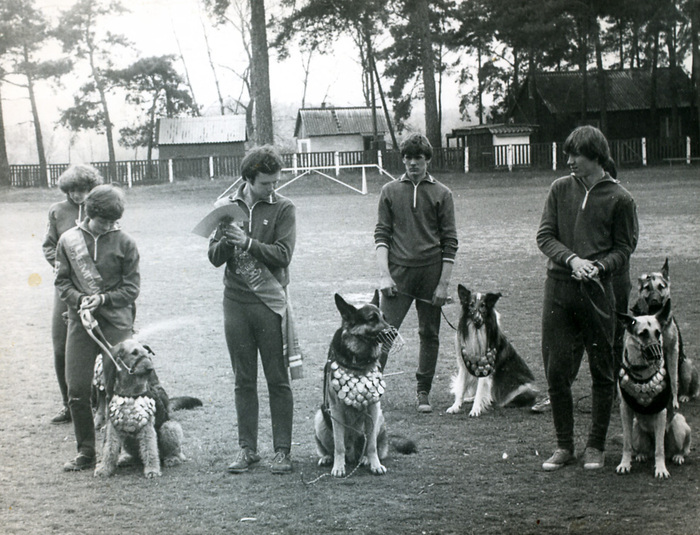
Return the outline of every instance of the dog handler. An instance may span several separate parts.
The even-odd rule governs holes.
[[[121,188],[110,185],[99,185],[92,190],[85,200],[87,218],[76,227],[65,232],[59,240],[56,252],[56,277],[55,284],[68,311],[68,324],[66,350],[66,378],[68,389],[68,399],[77,445],[78,455],[64,465],[64,471],[78,471],[91,468],[95,465],[95,431],[91,406],[91,388],[95,358],[102,351],[84,328],[79,315],[80,309],[91,311],[108,343],[114,345],[133,336],[134,304],[140,290],[139,255],[134,239],[121,230],[117,222],[122,216],[125,204],[125,196]],[[110,358],[103,358],[103,369],[107,402],[111,398],[114,381],[114,366]]]
[[[289,280],[289,266],[295,246],[296,232],[295,206],[291,201],[275,193],[283,163],[277,151],[268,145],[251,150],[241,162],[242,185],[219,205],[229,204],[238,207],[241,215],[231,223],[221,224],[210,240],[208,254],[210,262],[217,267],[225,264],[223,305],[225,336],[235,377],[235,399],[240,451],[228,468],[229,473],[242,473],[261,460],[257,452],[258,441],[259,407],[257,389],[258,352],[268,386],[274,453],[271,469],[272,473],[281,474],[292,472],[292,462],[290,457],[293,410],[293,398],[288,371],[284,340],[291,315],[287,291]]]
[[[387,321],[398,330],[414,300],[418,317],[420,343],[418,369],[416,373],[417,385],[417,408],[419,412],[432,412],[429,397],[438,357],[441,308],[447,300],[447,291],[458,246],[452,191],[428,174],[427,168],[433,154],[432,146],[426,137],[420,134],[412,134],[400,146],[406,172],[399,180],[388,183],[382,188],[379,201],[377,222],[374,235],[382,296],[380,307]],[[387,351],[382,354],[382,369],[386,366]]]
[[[566,140],[564,148],[572,174],[555,180],[550,188],[537,234],[537,243],[541,251],[548,257],[542,320],[542,353],[558,447],[542,466],[544,470],[556,470],[574,462],[574,411],[571,385],[581,361],[579,347],[582,341],[587,353],[592,382],[592,422],[583,457],[583,468],[598,469],[604,467],[604,450],[614,397],[616,374],[616,360],[613,353],[615,322],[615,297],[611,275],[625,269],[637,242],[638,225],[635,202],[628,191],[603,168],[611,161],[607,140],[597,127],[583,126],[575,129]]]
[[[66,199],[51,206],[49,210],[47,230],[42,246],[44,256],[51,266],[55,268],[56,246],[61,235],[67,230],[74,227],[85,219],[84,201],[87,195],[94,187],[103,181],[98,170],[92,166],[80,164],[69,167],[58,179],[58,186],[62,192],[66,194]],[[52,318],[52,338],[54,357],[54,365],[63,402],[63,406],[51,422],[57,424],[71,422],[65,374],[65,351],[67,327],[64,315],[67,310],[65,303],[60,298],[58,290],[55,290]]]

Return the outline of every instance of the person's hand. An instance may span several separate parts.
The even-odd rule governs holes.
[[[226,244],[231,246],[235,246],[240,248],[244,248],[248,239],[245,233],[242,228],[235,224],[230,224],[222,226],[222,241]]]
[[[99,294],[95,294],[83,298],[80,304],[80,309],[85,310],[92,311],[96,309],[104,303],[104,297]]]
[[[380,289],[383,295],[387,297],[393,297],[397,295],[398,291],[397,287],[390,274],[384,274],[380,276]]]
[[[576,280],[591,280],[597,278],[599,275],[599,268],[592,261],[578,257],[574,257],[569,263],[572,270],[572,277]]]
[[[448,286],[447,284],[441,284],[440,282],[437,286],[433,294],[431,302],[433,306],[441,307],[447,302],[448,296],[447,290]]]

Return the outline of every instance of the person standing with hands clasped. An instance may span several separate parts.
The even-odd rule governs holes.
[[[414,300],[418,317],[420,343],[418,369],[416,373],[417,385],[417,408],[419,412],[432,412],[429,397],[438,357],[441,308],[447,300],[449,283],[458,246],[452,191],[428,174],[427,169],[434,151],[427,138],[420,134],[412,134],[401,144],[400,149],[406,171],[398,180],[388,183],[382,188],[379,201],[377,222],[374,234],[382,297],[380,307],[387,321],[398,330]],[[388,356],[388,347],[382,354],[381,366],[384,370]]]
[[[583,457],[583,468],[600,470],[604,465],[604,451],[616,384],[616,360],[613,353],[615,322],[615,301],[612,276],[625,268],[636,246],[638,229],[636,206],[631,194],[604,170],[611,160],[607,140],[597,127],[583,126],[575,129],[565,141],[564,148],[571,174],[554,181],[550,188],[537,234],[537,245],[548,258],[542,318],[542,353],[558,448],[542,465],[544,470],[556,470],[576,461],[574,449],[574,410],[571,385],[581,363],[580,344],[585,345],[592,382],[592,421]]]
[[[85,200],[86,218],[81,224],[65,232],[59,240],[56,251],[56,274],[55,285],[68,309],[68,326],[66,348],[66,378],[68,390],[68,399],[77,445],[78,455],[64,465],[64,471],[78,471],[91,468],[95,465],[95,430],[91,405],[91,390],[95,359],[102,350],[85,329],[80,317],[81,311],[89,311],[97,322],[108,343],[114,345],[133,336],[134,305],[140,291],[139,255],[134,239],[120,229],[117,222],[122,216],[125,205],[125,195],[121,188],[110,185],[99,185],[92,190]],[[112,360],[103,354],[103,370],[107,403],[111,399],[116,371]]]
[[[268,145],[250,150],[241,163],[242,184],[235,193],[219,202],[219,206],[231,205],[239,215],[230,222],[222,223],[210,239],[208,253],[209,260],[216,267],[225,264],[223,305],[225,336],[235,377],[235,401],[240,451],[228,468],[229,473],[244,473],[261,460],[257,452],[259,413],[257,386],[258,354],[260,358],[267,383],[272,424],[273,445],[275,453],[271,468],[272,473],[281,474],[292,472],[292,463],[290,455],[293,413],[293,398],[287,366],[289,354],[284,351],[292,346],[289,331],[291,311],[287,290],[289,279],[288,267],[291,261],[296,239],[295,206],[291,201],[275,193],[283,163],[277,151]]]
[[[66,199],[51,206],[49,210],[47,229],[42,246],[44,256],[51,266],[55,268],[56,248],[60,236],[66,231],[74,227],[85,219],[86,213],[83,206],[86,196],[94,187],[102,182],[101,175],[97,169],[89,165],[79,164],[70,167],[62,173],[58,180],[58,186],[61,191],[66,194]],[[60,298],[58,290],[55,290],[52,318],[52,337],[54,357],[54,366],[62,398],[63,406],[56,416],[50,421],[55,424],[69,423],[71,419],[65,375],[65,349],[67,333],[67,327],[65,315],[67,309],[65,304]]]

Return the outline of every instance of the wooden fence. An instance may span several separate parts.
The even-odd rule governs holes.
[[[563,151],[563,143],[533,143],[494,146],[486,148],[472,146],[464,148],[436,148],[429,169],[438,172],[459,172],[526,169],[566,169],[566,156]],[[126,186],[164,183],[185,179],[212,179],[224,177],[235,177],[240,175],[241,156],[212,157],[150,161],[140,160],[120,161],[116,163],[116,181]],[[669,140],[639,138],[623,140],[610,140],[611,154],[618,166],[625,167],[652,165],[676,162],[689,164],[698,160],[700,153],[700,142],[689,137]],[[342,166],[376,165],[395,175],[403,172],[404,166],[398,150],[371,151],[322,152],[283,154],[284,166],[296,175],[310,168],[325,169],[338,174]],[[40,167],[36,165],[10,165],[11,185],[17,187],[40,187]],[[70,164],[49,164],[47,170],[49,187],[55,187],[60,176]],[[106,177],[110,175],[108,162],[94,162],[94,166]]]

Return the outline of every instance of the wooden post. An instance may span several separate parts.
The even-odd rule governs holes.
[[[512,172],[513,168],[513,146],[514,145],[510,144],[507,146],[507,150],[506,157],[508,170]]]
[[[647,141],[645,137],[642,137],[641,140],[642,158],[642,162],[643,166],[647,166]]]
[[[128,160],[127,165],[127,184],[128,188],[131,188],[133,184],[132,167],[132,162]]]
[[[464,147],[464,172],[467,173],[469,172],[469,152],[468,147],[466,144]]]
[[[292,156],[292,164],[293,172],[295,176],[298,174],[298,160],[297,155],[295,152]]]
[[[686,162],[689,166],[691,163],[691,140],[690,136],[686,136]]]
[[[556,171],[558,163],[557,160],[557,143],[553,141],[552,146],[552,159],[553,163],[552,166],[552,170]]]
[[[367,190],[366,170],[363,163],[362,170],[362,183],[361,190],[362,188],[361,194],[366,195],[368,191]]]
[[[338,176],[340,171],[340,166],[339,168],[340,163],[339,152],[335,150],[334,154],[334,158],[335,172],[336,176]]]
[[[168,162],[168,174],[169,182],[172,183],[174,178],[173,175],[173,164],[172,159],[169,159]]]
[[[383,151],[379,150],[377,152],[377,159],[378,165],[380,169],[383,169],[383,157],[382,152]]]
[[[213,156],[210,156],[209,159],[209,172],[210,180],[213,180],[214,178],[214,167]]]

